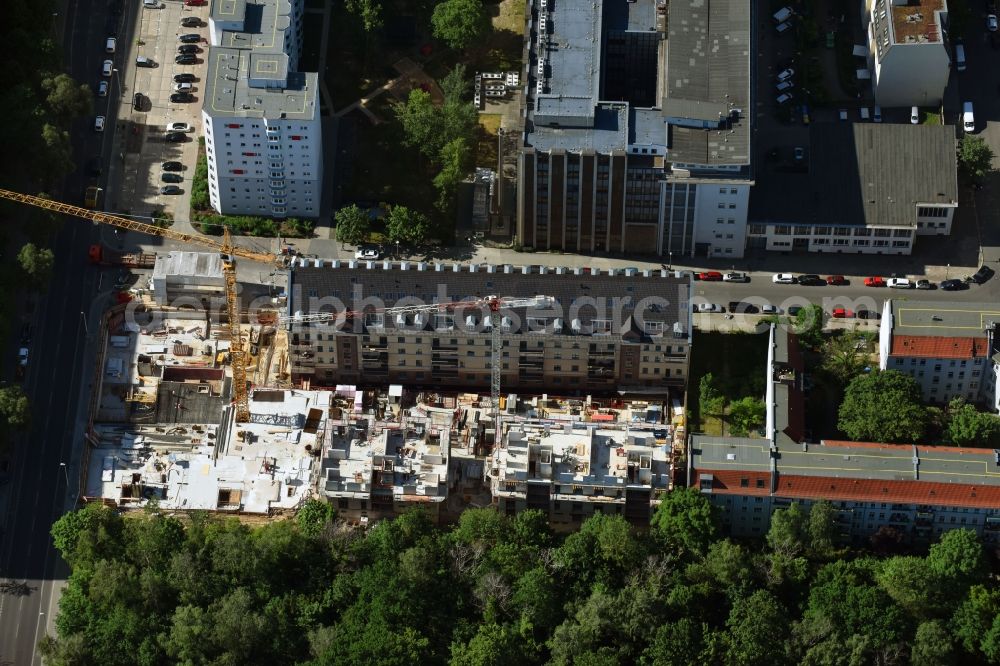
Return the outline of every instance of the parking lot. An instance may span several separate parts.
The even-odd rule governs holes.
[[[208,45],[207,6],[188,6],[179,0],[159,0],[160,8],[140,5],[135,41],[130,44],[120,43],[119,48],[127,51],[122,56],[121,86],[123,91],[112,156],[109,208],[137,216],[171,216],[180,221],[188,221],[191,184],[195,169],[201,128],[201,96]],[[177,64],[179,36],[192,33],[199,34],[205,41],[190,45],[198,50],[195,64]],[[174,77],[180,74],[193,74],[190,102],[170,101],[176,86]],[[174,137],[180,141],[168,141],[167,124],[186,123],[189,129]],[[197,27],[183,27],[180,21],[194,17],[200,22]],[[179,162],[167,177],[161,165],[166,162]],[[162,193],[162,187],[174,185],[181,194]]]

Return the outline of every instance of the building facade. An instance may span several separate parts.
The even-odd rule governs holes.
[[[924,401],[944,405],[956,397],[978,404],[994,412],[1000,412],[998,379],[1000,316],[1000,307],[986,304],[966,304],[951,306],[939,303],[899,300],[886,300],[879,333],[880,368],[899,371],[912,377],[920,384]]]
[[[519,158],[517,236],[524,247],[582,252],[628,252],[683,256],[742,257],[744,245],[750,184],[750,5],[734,0],[706,4],[693,0],[590,3],[578,0],[548,4],[546,0],[534,0],[535,12],[528,12],[529,63],[526,67],[526,129]],[[706,38],[717,46],[707,52],[702,45]]]
[[[950,73],[951,65],[946,37],[948,10],[946,0],[914,0],[900,3],[890,0],[867,0],[867,19],[868,57],[875,103],[884,107],[939,107]]]
[[[354,262],[319,265],[310,260],[310,266],[295,266],[289,274],[288,314],[354,311],[356,315],[321,324],[293,324],[290,334],[291,380],[316,385],[400,383],[410,385],[489,389],[492,365],[490,313],[483,306],[463,307],[459,304],[490,296],[529,298],[542,294],[553,299],[552,307],[503,311],[502,383],[505,390],[616,392],[620,390],[683,392],[686,385],[691,343],[690,278],[665,271],[607,270],[602,272],[560,268],[378,262]],[[379,311],[396,305],[442,304],[441,311],[385,314]]]
[[[323,178],[323,144],[319,108],[319,74],[296,72],[302,41],[303,0],[214,0],[209,19],[211,45],[208,51],[202,113],[208,169],[209,196],[212,207],[220,213],[258,215],[280,218],[292,216],[313,217],[319,216]]]

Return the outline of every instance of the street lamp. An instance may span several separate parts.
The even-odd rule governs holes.
[[[80,311],[80,313],[81,321],[85,330],[85,334],[89,337],[89,330],[87,322],[86,317],[83,311]]]
[[[59,464],[62,469],[63,470],[67,488],[68,490],[69,484],[67,466],[65,462],[60,462]]]
[[[668,252],[668,270],[672,270],[672,250]]]

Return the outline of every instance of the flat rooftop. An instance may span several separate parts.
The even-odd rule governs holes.
[[[910,227],[916,226],[917,206],[921,204],[958,205],[957,163],[954,128],[949,126],[833,122],[810,125],[807,173],[773,172],[758,178],[750,198],[749,219],[754,222],[779,222],[830,225],[834,226],[855,225]]]
[[[948,12],[946,0],[907,0],[906,4],[896,5],[886,0],[880,0],[880,10],[888,7],[891,12],[892,18],[891,22],[894,42],[901,44],[926,43],[939,43],[943,41],[942,29],[938,12]]]
[[[1000,304],[986,304],[966,303],[950,305],[944,302],[925,302],[902,299],[890,299],[893,335],[950,337],[957,338],[974,338],[985,340],[987,336],[986,329],[992,324],[1000,324]]]

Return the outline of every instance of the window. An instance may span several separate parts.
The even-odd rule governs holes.
[[[594,334],[610,334],[611,330],[611,321],[606,319],[595,319],[592,321],[593,329]]]

